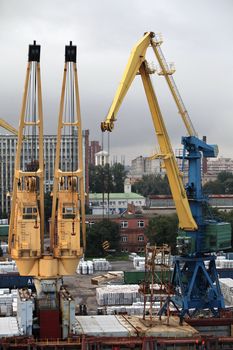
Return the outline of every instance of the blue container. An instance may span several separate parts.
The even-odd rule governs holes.
[[[33,278],[32,276],[21,276],[17,273],[8,273],[6,274],[0,274],[0,288],[7,288],[11,289],[24,288],[24,287],[32,289],[34,292],[35,290],[35,288]]]

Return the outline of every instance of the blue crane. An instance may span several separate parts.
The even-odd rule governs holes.
[[[112,131],[116,120],[116,115],[129,88],[136,75],[141,76],[160,150],[153,158],[162,158],[166,169],[168,180],[179,220],[179,227],[177,241],[177,250],[179,255],[174,258],[174,268],[172,277],[173,295],[167,299],[159,313],[165,313],[170,301],[179,309],[181,321],[187,315],[191,316],[204,309],[212,311],[213,315],[218,315],[220,309],[224,308],[224,302],[219,283],[215,261],[216,252],[231,248],[231,227],[229,223],[223,222],[208,218],[206,214],[208,207],[208,198],[204,196],[202,188],[201,169],[202,158],[217,157],[218,149],[216,145],[210,145],[199,139],[172,76],[175,70],[173,65],[169,65],[166,61],[160,47],[162,42],[161,36],[147,31],[142,39],[138,41],[133,49],[105,121],[101,123],[102,131]],[[183,153],[183,162],[188,161],[188,182],[184,186],[182,175],[178,167],[154,89],[149,75],[154,73],[155,69],[149,65],[145,57],[148,46],[152,47],[159,64],[158,74],[164,76],[186,128],[189,136],[182,137]]]

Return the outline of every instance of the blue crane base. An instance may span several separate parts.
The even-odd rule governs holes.
[[[209,309],[215,317],[219,315],[219,311],[225,307],[224,302],[219,283],[215,261],[216,257],[213,255],[199,257],[179,256],[175,257],[174,264],[174,268],[171,283],[174,288],[174,296],[168,298],[159,312],[160,316],[166,312],[170,302],[179,310],[181,322],[186,315],[193,317],[200,311],[204,309]]]

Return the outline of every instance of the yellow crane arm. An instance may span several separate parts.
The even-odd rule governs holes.
[[[116,115],[127,92],[131,84],[139,70],[140,66],[145,59],[146,50],[150,44],[151,38],[155,34],[151,32],[147,32],[141,40],[137,42],[135,46],[132,51],[126,67],[121,81],[115,95],[114,99],[110,108],[107,116],[104,122],[101,123],[101,127],[102,131],[112,131],[114,126],[114,122],[116,119]]]
[[[7,130],[16,135],[18,135],[18,130],[16,129],[8,123],[2,119],[0,119],[0,127],[2,127]]]
[[[193,231],[197,229],[197,225],[192,215],[185,189],[184,188],[181,175],[178,168],[175,156],[172,149],[167,131],[162,116],[160,109],[151,81],[148,70],[148,66],[145,60],[145,55],[147,47],[150,45],[150,40],[153,36],[153,32],[149,32],[144,35],[143,39],[138,42],[132,51],[121,81],[105,121],[101,123],[101,127],[102,131],[109,130],[107,131],[112,131],[117,112],[133,80],[138,72],[141,76],[153,121],[160,148],[160,156],[163,160],[165,165],[169,183],[172,194],[175,204],[179,220],[179,227],[182,229]]]

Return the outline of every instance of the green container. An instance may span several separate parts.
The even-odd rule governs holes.
[[[124,271],[124,283],[127,284],[139,284],[145,280],[145,272],[143,271]],[[169,282],[171,277],[171,271],[163,271],[163,278],[162,276],[163,282]],[[161,271],[156,271],[154,279],[154,283],[158,283],[161,278]],[[151,278],[150,279],[151,281]]]
[[[231,248],[231,225],[232,224],[223,222],[219,223],[211,223],[211,222],[206,225],[206,229],[204,241],[204,247],[205,251],[211,251],[215,252]]]
[[[143,271],[124,271],[124,283],[127,284],[140,284],[143,280],[144,282],[145,276],[145,272]]]
[[[213,221],[209,221],[205,223],[205,231],[203,234],[202,243],[202,248],[201,252],[205,253],[216,252],[232,248],[231,247],[231,223],[221,222],[220,223]],[[177,240],[177,244],[178,254],[183,255],[187,255],[195,253],[195,231],[191,233],[185,231],[179,230]]]
[[[8,237],[9,225],[0,225],[0,238],[3,237]]]

